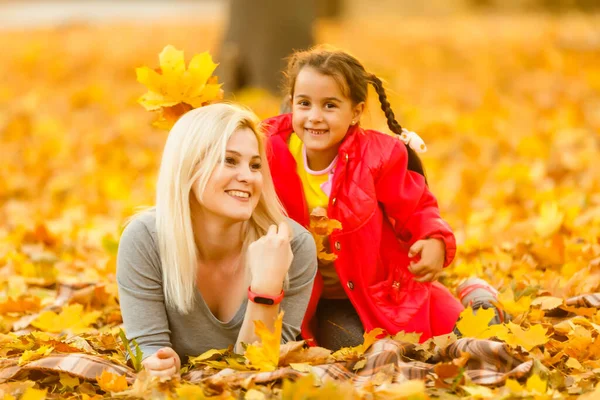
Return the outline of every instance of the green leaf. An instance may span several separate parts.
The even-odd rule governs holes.
[[[121,328],[119,334],[121,340],[125,347],[125,349],[133,365],[134,371],[139,372],[142,368],[143,353],[135,339],[130,342],[127,338],[123,330]],[[135,349],[135,355],[131,347],[130,343],[132,343]]]

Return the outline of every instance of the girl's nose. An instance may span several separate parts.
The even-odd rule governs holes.
[[[314,108],[311,112],[309,116],[309,122],[321,122],[322,120],[322,115],[320,111],[316,108]]]

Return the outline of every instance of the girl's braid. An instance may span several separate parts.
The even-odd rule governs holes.
[[[388,100],[383,86],[383,82],[374,74],[370,74],[369,79],[376,91],[378,95],[382,110],[386,116],[389,129],[394,133],[398,135],[402,135],[402,126],[396,121],[394,113]],[[408,169],[417,172],[425,177],[425,181],[427,184],[427,180],[422,162],[415,151],[409,146],[405,144],[408,154]]]
[[[387,124],[391,131],[399,135],[402,134],[402,126],[395,120],[395,115],[387,98],[385,90],[383,86],[383,82],[375,75],[371,74],[369,78],[375,89],[378,95],[382,110],[387,118]]]

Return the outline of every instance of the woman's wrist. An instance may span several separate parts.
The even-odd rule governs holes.
[[[254,280],[251,282],[250,289],[251,291],[259,295],[276,296],[280,294],[283,289],[283,282],[260,280]]]

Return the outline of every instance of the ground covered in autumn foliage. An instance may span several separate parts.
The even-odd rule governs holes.
[[[214,54],[223,28],[220,24],[173,23],[89,26],[74,24],[44,30],[0,31],[0,224],[0,397],[10,399],[130,397],[233,398],[451,398],[600,398],[600,313],[593,301],[566,304],[566,298],[600,292],[600,169],[595,165],[600,149],[600,16],[571,16],[559,17],[458,17],[434,20],[375,21],[367,31],[352,21],[340,23],[321,22],[317,28],[318,39],[348,49],[388,83],[391,103],[404,126],[421,134],[429,147],[424,159],[432,191],[437,195],[444,216],[456,231],[459,247],[458,258],[441,279],[452,289],[462,279],[474,274],[489,280],[501,291],[500,303],[514,318],[509,324],[487,329],[488,314],[465,312],[460,328],[465,337],[498,341],[515,357],[532,365],[527,374],[490,385],[474,383],[463,371],[468,355],[461,354],[422,380],[391,381],[379,374],[364,385],[322,384],[311,377],[312,365],[351,360],[356,371],[373,338],[368,335],[364,345],[337,353],[276,346],[265,331],[263,344],[240,356],[219,348],[194,360],[186,370],[269,370],[285,363],[306,377],[295,380],[260,382],[247,379],[234,385],[229,374],[221,380],[155,382],[142,373],[135,376],[138,360],[126,367],[125,352],[129,350],[136,361],[135,344],[121,341],[121,321],[115,279],[115,255],[123,222],[139,206],[152,204],[157,170],[166,132],[151,126],[153,116],[136,102],[146,89],[136,81],[136,66],[157,66],[157,56],[168,43],[185,51],[187,58],[207,50]],[[113,366],[92,376],[26,366],[59,355],[82,353]],[[276,114],[280,101],[255,89],[236,94],[236,99],[251,106],[262,118]],[[373,96],[364,125],[385,130],[384,119]],[[439,350],[457,338],[449,337],[421,345],[418,354]],[[418,340],[414,335],[402,335],[389,339],[408,344]]]

